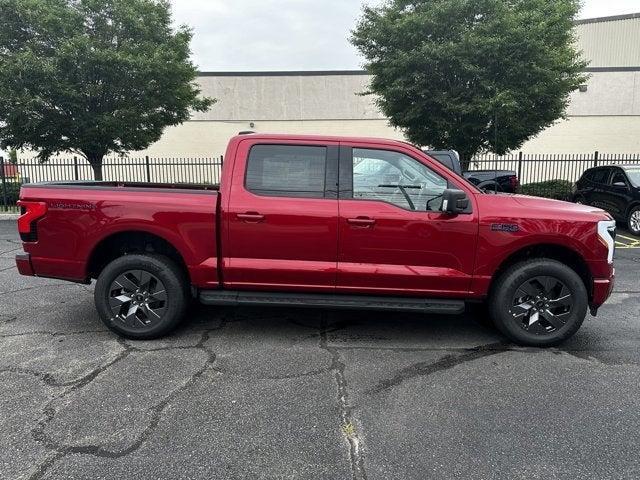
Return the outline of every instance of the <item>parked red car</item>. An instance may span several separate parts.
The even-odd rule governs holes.
[[[615,224],[608,214],[596,208],[525,196],[485,194],[418,149],[404,142],[365,138],[252,134],[232,137],[226,153],[220,186],[169,185],[105,182],[29,184],[22,187],[20,204],[24,212],[17,223],[26,253],[16,256],[19,273],[87,283],[96,278],[95,303],[101,318],[110,329],[126,337],[143,339],[163,336],[180,322],[191,297],[213,305],[277,305],[418,311],[438,314],[463,312],[466,302],[488,302],[493,322],[506,336],[524,345],[553,346],[573,335],[580,327],[590,306],[594,314],[610,295],[614,279],[613,263]]]

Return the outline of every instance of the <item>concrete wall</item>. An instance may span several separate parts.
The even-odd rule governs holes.
[[[640,14],[624,15],[617,17],[611,17],[603,19],[579,21],[577,26],[578,46],[583,51],[585,58],[590,59],[590,67],[635,67],[640,66]]]

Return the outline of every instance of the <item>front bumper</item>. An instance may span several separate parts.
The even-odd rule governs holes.
[[[18,270],[21,275],[32,276],[36,276],[31,262],[30,254],[26,253],[18,254],[15,256],[16,264]]]
[[[594,279],[592,300],[591,303],[591,307],[596,309],[605,303],[610,296],[613,290],[615,282],[615,271],[614,269],[611,277],[607,279]]]

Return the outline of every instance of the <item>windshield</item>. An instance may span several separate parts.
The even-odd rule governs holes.
[[[629,179],[633,186],[638,187],[640,187],[640,167],[636,167],[638,168],[628,169],[626,171],[627,175]]]

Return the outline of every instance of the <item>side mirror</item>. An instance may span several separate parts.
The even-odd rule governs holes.
[[[459,214],[468,213],[470,201],[465,192],[457,189],[446,189],[443,193],[443,198],[441,211],[452,214]]]

